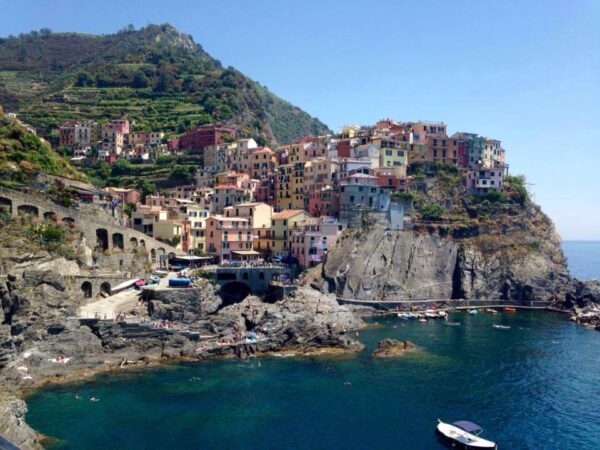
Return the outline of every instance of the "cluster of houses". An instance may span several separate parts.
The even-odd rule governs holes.
[[[80,163],[92,157],[113,164],[118,158],[149,160],[152,156],[166,152],[165,134],[161,132],[135,132],[130,130],[130,122],[126,119],[116,119],[102,123],[91,121],[74,121],[63,123],[59,128],[58,133],[59,145],[71,147],[73,151],[72,163]]]
[[[444,122],[401,122],[385,119],[372,126],[345,126],[335,135],[306,138],[273,149],[260,146],[252,138],[238,138],[236,128],[219,125],[207,125],[196,127],[175,138],[166,140],[161,133],[130,133],[127,119],[96,126],[95,140],[102,136],[100,157],[111,163],[117,158],[148,153],[148,146],[170,154],[196,153],[202,162],[197,171],[194,184],[179,186],[161,195],[148,195],[142,204],[139,192],[133,189],[107,188],[124,203],[136,204],[129,226],[170,243],[184,251],[213,256],[219,260],[252,260],[258,258],[293,258],[306,267],[322,261],[345,228],[359,225],[366,212],[384,217],[393,229],[402,229],[406,219],[404,205],[393,200],[393,192],[419,190],[426,177],[407,174],[409,164],[420,162],[423,168],[438,162],[464,169],[466,187],[471,193],[479,194],[502,189],[507,167],[501,142],[471,133],[458,132],[448,136]],[[81,124],[69,123],[60,128],[61,143],[79,148],[92,132]]]

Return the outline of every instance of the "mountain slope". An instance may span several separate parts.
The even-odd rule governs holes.
[[[67,159],[55,152],[47,142],[30,132],[16,120],[5,116],[0,107],[0,184],[23,183],[29,175],[34,174],[38,171],[54,175],[83,180],[87,178],[75,169]]]
[[[148,26],[139,30],[126,29],[115,34],[99,36],[71,33],[53,33],[47,30],[0,40],[0,103],[8,109],[17,109],[24,119],[46,133],[64,120],[86,118],[98,120],[123,116],[127,116],[138,130],[160,129],[175,134],[195,125],[211,122],[221,122],[239,126],[244,134],[267,142],[274,140],[285,143],[303,136],[329,132],[323,123],[278,97],[233,68],[225,68],[190,37],[167,24]]]

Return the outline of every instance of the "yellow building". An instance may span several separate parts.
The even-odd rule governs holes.
[[[270,251],[271,245],[270,233],[272,225],[273,208],[269,204],[258,202],[247,202],[225,208],[224,213],[225,217],[235,217],[248,219],[254,235],[253,242],[254,250],[263,253]]]
[[[180,220],[167,220],[154,223],[154,227],[153,237],[175,247],[179,250],[187,251],[189,242],[187,241],[188,235],[186,228],[185,222]]]
[[[187,206],[187,216],[189,223],[190,221],[191,237],[190,248],[199,254],[206,254],[206,221],[210,214],[208,210],[200,207]]]
[[[309,217],[307,212],[303,210],[293,209],[289,209],[273,214],[272,218],[271,237],[271,251],[274,256],[283,257],[288,256],[292,250],[291,245],[291,233],[301,228],[300,227]]]
[[[390,140],[386,140],[382,139],[379,154],[379,168],[384,169],[393,170],[395,175],[399,177],[405,177],[407,168],[408,158],[407,144]]]
[[[304,168],[304,162],[298,162],[294,164],[292,173],[291,182],[291,209],[305,209]]]
[[[291,209],[292,201],[292,175],[294,168],[294,164],[285,164],[278,167],[277,173],[276,196],[276,208],[280,211],[287,209]]]

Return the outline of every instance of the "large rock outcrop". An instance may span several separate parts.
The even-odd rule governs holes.
[[[367,232],[348,232],[329,255],[323,270],[323,276],[329,283],[330,289],[340,297],[366,300],[475,299],[500,299],[527,302],[536,301],[563,302],[580,295],[586,288],[570,276],[560,245],[560,239],[551,222],[539,209],[531,207],[521,217],[506,217],[499,223],[485,223],[469,228],[447,225],[420,227],[406,231],[393,231],[377,223]]]

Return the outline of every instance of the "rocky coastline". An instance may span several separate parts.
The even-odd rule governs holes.
[[[0,313],[0,399],[0,434],[22,449],[41,448],[40,437],[26,424],[25,417],[27,407],[22,398],[28,392],[47,383],[75,382],[109,370],[137,370],[171,361],[222,358],[245,358],[278,354],[299,355],[318,355],[352,353],[362,349],[363,345],[350,337],[350,331],[362,328],[364,323],[350,308],[338,305],[334,295],[325,295],[307,286],[301,286],[289,293],[284,301],[265,303],[259,297],[249,296],[239,303],[225,305],[214,285],[206,281],[191,289],[158,291],[150,299],[128,312],[127,317],[117,320],[77,319],[77,310],[83,302],[69,276],[45,268],[59,264],[46,252],[35,255],[20,255],[19,262],[36,261],[13,270],[0,278],[0,298],[2,302]]]
[[[376,223],[367,235],[346,236],[330,256],[326,264],[303,274],[300,285],[282,300],[270,304],[252,295],[238,303],[226,304],[220,296],[216,286],[206,280],[199,281],[194,288],[158,290],[118,320],[78,319],[78,309],[86,302],[73,278],[81,266],[89,266],[90,252],[79,243],[74,244],[81,261],[69,261],[45,251],[24,251],[19,244],[0,247],[0,407],[0,434],[24,449],[41,449],[40,437],[25,422],[27,406],[23,399],[26,393],[47,383],[75,382],[111,370],[141,370],[171,361],[186,360],[198,361],[216,358],[246,358],[273,355],[327,355],[352,354],[363,349],[362,344],[353,338],[354,331],[366,326],[360,317],[377,313],[374,308],[363,305],[339,305],[337,297],[370,295],[374,301],[409,294],[435,298],[444,297],[449,303],[454,298],[484,296],[515,299],[524,302],[544,300],[553,308],[573,310],[573,320],[586,326],[600,328],[600,283],[578,281],[569,275],[555,232],[550,229],[544,248],[526,251],[527,245],[506,248],[488,247],[480,240],[440,235],[439,229],[425,232],[390,232]],[[402,342],[388,342],[378,351],[381,356],[401,355],[413,347]],[[142,264],[132,257],[130,270],[139,271]]]

